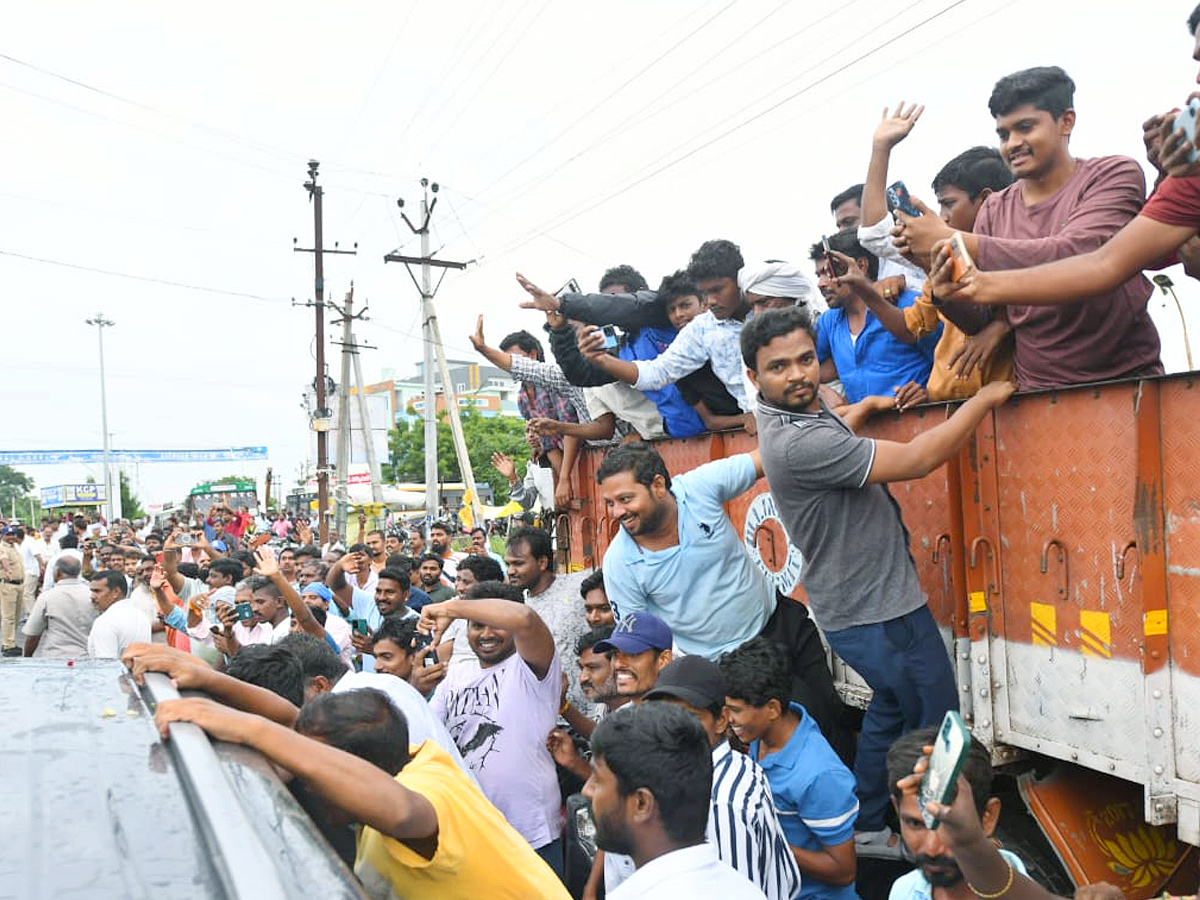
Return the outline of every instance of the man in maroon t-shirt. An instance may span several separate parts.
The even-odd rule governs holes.
[[[1041,67],[1014,73],[998,81],[989,102],[1003,154],[1018,182],[988,198],[978,214],[973,233],[961,236],[980,270],[1024,268],[1098,249],[1140,212],[1146,187],[1139,163],[1127,157],[1072,158],[1068,144],[1075,122],[1073,102],[1074,83],[1060,67]],[[1059,295],[1035,305],[1022,295],[1007,297],[1006,313],[1015,335],[1014,373],[1019,389],[1033,389],[1162,373],[1159,338],[1147,309],[1152,287],[1140,273],[1109,292],[1086,301]],[[896,244],[905,253],[927,258],[937,242],[949,236],[949,228],[932,216],[908,217],[901,213]]]
[[[1148,119],[1143,125],[1149,160],[1160,171],[1158,186],[1139,214],[1108,242],[1089,253],[1030,268],[1001,271],[970,270],[962,282],[952,282],[946,249],[940,250],[931,278],[935,292],[941,299],[970,301],[983,304],[1000,304],[1019,300],[1027,304],[1051,304],[1083,299],[1111,292],[1146,268],[1162,268],[1176,261],[1177,253],[1186,266],[1197,253],[1184,251],[1195,246],[1200,228],[1200,164],[1187,161],[1193,145],[1182,129],[1172,131],[1177,109]],[[1196,7],[1187,23],[1193,40],[1192,58],[1200,63],[1200,6]]]

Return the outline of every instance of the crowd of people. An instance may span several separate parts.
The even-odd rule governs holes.
[[[890,885],[890,900],[1046,900],[1017,855],[988,841],[1000,813],[986,749],[972,746],[954,802],[921,810],[916,793],[935,728],[959,701],[951,662],[918,580],[903,517],[886,484],[924,476],[958,452],[988,413],[1018,391],[1162,373],[1143,267],[1196,258],[1200,170],[1169,112],[1144,123],[1149,159],[1160,175],[1148,202],[1140,164],[1126,157],[1076,158],[1070,154],[1074,82],[1059,67],[1037,67],[1000,78],[989,100],[1000,148],[969,147],[946,161],[932,184],[940,215],[888,180],[895,148],[918,132],[919,105],[886,110],[873,136],[865,180],[831,198],[831,235],[813,235],[803,263],[746,261],[731,240],[708,240],[655,290],[629,265],[606,271],[596,294],[549,294],[519,275],[528,308],[545,313],[545,337],[518,330],[490,346],[479,318],[474,347],[519,380],[531,455],[525,477],[506,455],[492,459],[522,505],[570,508],[570,476],[584,444],[610,447],[595,474],[608,517],[620,526],[596,572],[557,573],[552,535],[536,527],[514,529],[498,554],[485,530],[458,537],[452,524],[435,521],[426,533],[370,532],[348,546],[313,547],[311,530],[279,525],[280,550],[252,538],[238,512],[140,535],[116,525],[101,539],[75,523],[48,523],[39,536],[7,527],[0,551],[5,655],[122,657],[136,677],[157,670],[212,697],[162,703],[156,716],[165,738],[176,720],[258,749],[320,799],[312,814],[374,897],[638,898],[689,888],[696,896],[853,899],[862,859],[906,859],[916,867]],[[806,605],[777,592],[751,558],[726,506],[765,476],[790,540],[803,552]],[[672,475],[652,441],[738,427],[756,436],[758,449]],[[963,401],[945,421],[904,444],[857,435],[868,416],[938,400]],[[835,692],[821,636],[873,691],[861,723]],[[580,794],[594,833],[595,856],[582,866],[563,836]],[[1120,896],[1092,885],[1089,896]]]

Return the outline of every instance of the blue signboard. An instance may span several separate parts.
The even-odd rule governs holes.
[[[178,463],[253,460],[267,460],[267,450],[265,446],[185,450],[110,450],[110,459],[115,462],[165,463],[174,462]],[[104,462],[103,450],[49,450],[45,451],[0,451],[0,464],[13,466],[26,465],[92,464]]]
[[[50,486],[41,489],[41,508],[47,509],[65,506],[90,505],[98,505],[104,503],[106,499],[106,494],[102,485],[92,483]]]

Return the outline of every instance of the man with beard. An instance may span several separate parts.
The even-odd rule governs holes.
[[[897,785],[900,780],[912,774],[914,765],[924,754],[924,747],[935,744],[937,726],[910,732],[895,742],[887,753],[888,782],[891,786],[891,799],[900,823],[901,838],[917,868],[894,881],[888,900],[974,900],[975,894],[965,879],[953,855],[935,830],[926,826],[917,796],[913,791],[905,792]],[[961,774],[969,784],[984,835],[990,839],[999,820],[1001,800],[991,794],[993,773],[987,749],[980,742],[972,741]],[[1026,874],[1024,863],[1011,851],[1000,849],[1000,853],[1017,873]]]
[[[444,722],[487,797],[560,877],[563,869],[559,788],[553,760],[546,746],[546,736],[555,724],[561,687],[562,667],[552,634],[535,611],[523,603],[519,590],[499,582],[482,582],[469,590],[466,599],[427,604],[422,610],[418,629],[438,639],[454,619],[468,619],[468,640],[478,660],[478,666],[453,666],[430,700],[433,712]]]
[[[452,584],[446,582],[443,578],[444,559],[435,553],[427,553],[419,559],[417,572],[422,589],[426,592],[432,602],[441,602],[455,596],[455,590]]]
[[[705,840],[711,801],[713,769],[709,740],[697,718],[671,703],[652,703],[622,708],[600,724],[593,735],[592,774],[583,791],[592,805],[598,847],[606,852],[631,856],[638,870],[607,897],[611,900],[630,900],[645,896],[721,897],[725,900],[765,900],[765,895],[751,881],[718,858],[716,847]]]
[[[507,543],[505,561],[507,565],[508,582],[524,591],[525,601],[540,616],[552,633],[560,656],[566,669],[574,668],[576,659],[575,644],[588,627],[580,612],[579,586],[584,577],[582,573],[555,574],[552,542],[548,532],[530,527],[521,527],[511,532]],[[583,707],[583,698],[576,685],[571,684],[568,694],[573,703]]]
[[[940,723],[945,712],[958,706],[957,686],[945,646],[918,579],[900,509],[886,483],[924,477],[959,451],[985,416],[1012,396],[1012,383],[991,381],[943,422],[904,444],[855,436],[852,416],[837,416],[822,404],[818,392],[820,377],[815,328],[804,310],[794,308],[769,311],[752,319],[742,334],[743,356],[759,395],[757,411],[762,462],[786,532],[805,559],[803,578],[810,605],[832,650],[864,678],[874,691],[864,719],[854,763],[860,807],[856,839],[859,855],[885,855],[897,847],[884,819],[889,799],[885,761],[887,748],[905,731]]]
[[[592,629],[577,642],[579,687],[586,700],[598,710],[598,719],[591,719],[572,706],[564,696],[560,709],[566,710],[561,715],[576,733],[586,741],[594,731],[597,721],[629,702],[631,698],[618,693],[615,680],[613,651],[596,649],[597,644],[608,639],[614,630],[612,625]],[[585,781],[591,775],[587,759],[580,754],[571,736],[565,729],[557,728],[548,735],[547,746],[557,764]]]
[[[661,456],[645,443],[630,443],[611,452],[600,466],[596,476],[609,518],[622,524],[602,559],[605,587],[620,617],[648,612],[662,619],[670,628],[679,651],[713,660],[761,634],[786,647],[793,675],[792,696],[809,710],[830,743],[848,763],[852,755],[853,738],[842,722],[842,706],[835,692],[820,637],[803,604],[778,594],[748,553],[741,536],[727,515],[724,504],[750,489],[763,472],[758,451],[711,462],[672,479]]]
[[[452,583],[456,576],[457,566],[465,554],[452,550],[453,527],[447,522],[438,521],[431,524],[429,532],[429,552],[439,557],[442,561],[442,576],[448,581]]]
[[[398,615],[408,618],[416,618],[416,613],[406,607],[410,589],[410,577],[400,569],[385,568],[379,572],[373,596],[353,586],[343,570],[344,561],[352,557],[348,554],[331,567],[325,582],[332,592],[337,606],[344,610],[348,621],[352,620],[352,642],[355,650],[362,655],[362,671],[374,672],[374,657],[371,652],[374,633],[381,625],[385,616]]]

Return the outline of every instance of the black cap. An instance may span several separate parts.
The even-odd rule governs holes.
[[[645,700],[675,698],[699,709],[707,709],[714,706],[723,706],[726,698],[726,681],[718,665],[700,656],[684,656],[673,661],[659,672],[654,688],[645,695]]]

